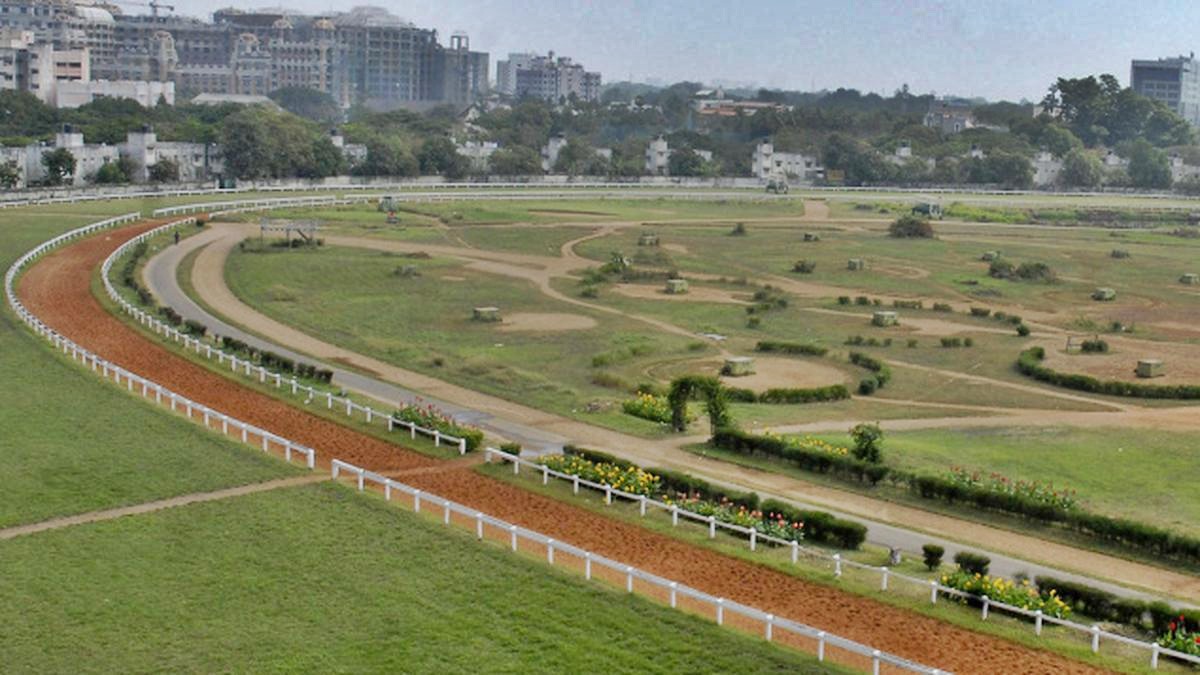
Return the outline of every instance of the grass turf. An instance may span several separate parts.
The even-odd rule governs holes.
[[[601,587],[512,554],[495,545],[481,545],[467,532],[446,528],[329,483],[267,492],[21,538],[0,544],[0,564],[6,571],[0,586],[6,598],[0,618],[10,629],[0,634],[0,651],[10,672],[274,671],[539,672],[697,672],[824,671],[811,659],[627,594]]]

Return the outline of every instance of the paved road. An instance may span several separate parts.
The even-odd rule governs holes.
[[[544,431],[502,419],[494,415],[440,400],[397,385],[366,376],[335,363],[323,363],[334,372],[333,383],[347,390],[395,406],[421,401],[435,405],[461,423],[478,427],[495,435],[518,442],[532,453],[560,452],[567,439]],[[212,333],[237,338],[259,350],[269,350],[291,359],[308,362],[317,361],[313,357],[292,350],[287,347],[261,338],[219,319],[202,308],[187,295],[178,284],[176,271],[183,258],[189,253],[211,243],[223,233],[211,229],[203,233],[187,238],[151,259],[146,267],[145,276],[149,288],[163,303],[176,309],[184,318],[197,320],[207,325]]]
[[[935,543],[946,548],[946,559],[963,550],[985,554],[992,559],[991,571],[996,574],[1011,577],[1019,572],[1033,576],[1050,576],[1087,583],[1122,596],[1148,599],[1157,597],[1115,584],[960,543],[938,535],[937,531],[919,532],[858,515],[838,511],[825,505],[797,501],[795,493],[774,492],[763,482],[780,476],[727,467],[723,474],[692,471],[714,483],[742,490],[753,489],[765,498],[776,498],[807,508],[817,508],[868,526],[868,542],[876,545],[898,548],[915,556],[924,543]],[[226,234],[217,227],[188,238],[151,258],[145,270],[147,285],[164,303],[173,307],[183,316],[206,323],[214,333],[238,338],[256,347],[310,362],[319,360],[233,326],[211,314],[187,296],[178,283],[177,268],[186,254],[211,244]],[[421,399],[443,408],[460,421],[474,425],[494,434],[520,442],[525,447],[540,452],[558,451],[569,439],[528,426],[512,422],[495,415],[424,396],[412,390],[350,370],[336,363],[325,362],[324,366],[334,370],[334,382],[345,388],[384,402],[392,403]],[[879,515],[887,520],[890,511],[907,511],[907,507],[875,500]],[[1140,583],[1139,578],[1126,576],[1127,583]],[[1195,591],[1186,593],[1183,597],[1196,598]],[[758,480],[747,482],[748,473]],[[736,474],[736,482],[730,482],[730,474]]]

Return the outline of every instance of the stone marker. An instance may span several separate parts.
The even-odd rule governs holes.
[[[1163,376],[1165,373],[1163,362],[1159,359],[1139,359],[1137,364],[1136,371],[1137,376],[1141,378],[1150,378]]]
[[[881,327],[893,326],[898,324],[898,314],[894,311],[881,310],[873,312],[872,321],[873,325]]]
[[[747,376],[755,373],[754,366],[754,360],[750,357],[738,356],[740,357],[729,357],[725,359],[725,364],[722,370],[722,374],[727,376],[734,377]]]
[[[665,292],[668,294],[684,294],[688,292],[688,282],[683,279],[669,279],[666,281]]]

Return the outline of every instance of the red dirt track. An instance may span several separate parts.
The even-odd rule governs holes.
[[[762,609],[925,664],[962,673],[1084,673],[1101,671],[1050,652],[1032,649],[955,626],[698,547],[479,475],[464,467],[450,472],[407,472],[403,481],[564,541],[719,596]],[[90,285],[93,270],[120,244],[151,226],[145,223],[96,236],[56,251],[33,265],[21,279],[18,291],[27,307],[53,328],[105,358],[206,405],[316,449],[319,464],[325,466],[335,457],[379,472],[408,471],[441,463],[304,412],[299,408],[263,395],[177,356],[110,316],[92,295]]]

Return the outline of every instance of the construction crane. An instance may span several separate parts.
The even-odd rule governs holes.
[[[149,7],[151,11],[151,15],[156,19],[159,15],[159,10],[163,9],[174,12],[176,8],[175,6],[161,3],[156,0],[150,0],[143,2],[132,0],[112,0],[115,4],[145,7]]]

